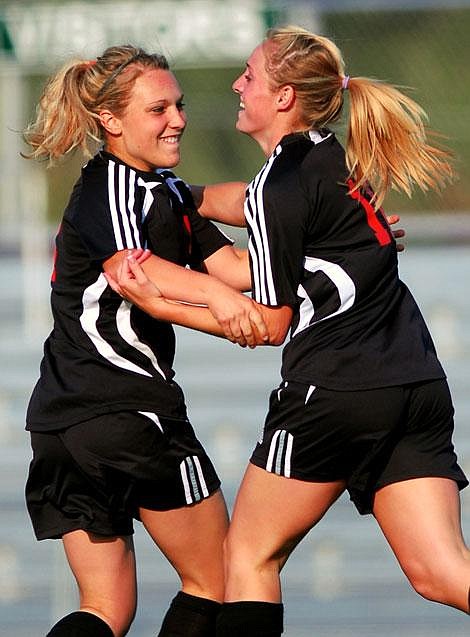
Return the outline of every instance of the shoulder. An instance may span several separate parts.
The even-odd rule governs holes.
[[[190,186],[183,179],[179,177],[169,169],[157,169],[157,174],[167,185],[171,194],[177,198],[180,203],[191,208],[195,208],[195,206]]]

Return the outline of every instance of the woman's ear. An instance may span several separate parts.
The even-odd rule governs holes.
[[[294,87],[290,85],[282,85],[278,90],[277,101],[277,105],[278,109],[283,111],[288,110],[294,105],[296,96]]]
[[[99,116],[100,122],[102,126],[106,132],[112,135],[117,135],[121,134],[122,130],[121,120],[117,117],[109,110],[104,110],[99,112]]]

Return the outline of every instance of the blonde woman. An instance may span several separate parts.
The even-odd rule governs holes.
[[[253,332],[264,329],[258,308],[238,290],[249,288],[250,280],[247,255],[234,249],[230,240],[213,225],[196,213],[190,189],[169,170],[180,162],[180,140],[187,124],[181,90],[164,57],[127,45],[108,48],[97,60],[68,62],[47,84],[40,102],[36,121],[25,131],[33,159],[56,160],[79,148],[89,157],[96,141],[103,145],[86,164],[73,191],[57,236],[51,298],[54,326],[45,344],[40,376],[32,395],[26,415],[33,451],[26,491],[27,504],[37,539],[61,538],[80,592],[80,609],[61,619],[48,633],[49,637],[121,637],[127,633],[135,613],[137,595],[133,540],[133,519],[139,520],[179,574],[182,586],[166,616],[159,636],[214,637],[216,614],[223,599],[222,544],[229,522],[218,475],[189,423],[182,389],[174,382],[173,360],[176,340],[171,325],[152,318],[119,297],[107,284],[104,273],[115,273],[131,248],[146,258],[144,267],[168,297],[186,295],[191,302],[206,305],[217,319],[219,333],[243,345],[253,344]],[[244,184],[233,183],[197,191],[203,198],[202,207],[215,213],[219,205],[241,206]]]
[[[453,408],[446,378],[428,330],[414,299],[398,275],[396,250],[392,234],[380,207],[390,187],[410,194],[413,187],[439,189],[452,175],[448,155],[428,142],[422,108],[394,87],[379,81],[347,75],[340,51],[331,40],[295,26],[272,30],[250,56],[244,72],[232,85],[241,102],[236,128],[254,139],[264,152],[267,161],[248,187],[245,203],[253,292],[268,328],[270,344],[280,344],[291,333],[283,351],[282,382],[271,394],[263,435],[256,446],[237,496],[226,545],[226,595],[217,630],[218,637],[278,637],[283,631],[283,608],[279,573],[297,544],[317,524],[346,489],[360,513],[374,515],[412,586],[424,597],[469,612],[470,556],[461,532],[459,490],[469,484],[457,461],[452,442]],[[122,263],[119,290],[150,313],[171,321],[172,311],[190,316],[192,307],[173,308],[133,260]],[[346,90],[350,105],[345,151],[328,127],[342,116]],[[213,318],[206,312],[207,330],[216,327]]]

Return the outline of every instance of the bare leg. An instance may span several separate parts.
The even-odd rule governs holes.
[[[252,600],[279,603],[281,599],[279,573],[293,549],[304,536],[322,517],[344,490],[345,486],[342,481],[330,483],[314,483],[285,478],[268,472],[260,468],[250,464],[247,469],[238,494],[226,543],[226,602]]]
[[[449,605],[468,613],[469,609],[470,569],[470,553],[464,541],[461,528],[460,503],[458,488],[454,481],[441,478],[422,478],[395,483],[382,488],[376,493],[373,512],[402,569],[417,592],[427,599]]]
[[[135,558],[132,537],[119,537],[107,538],[93,535],[78,529],[63,536],[63,541],[67,558],[78,585],[80,597],[80,609],[98,616],[109,625],[116,637],[121,637],[126,634],[135,615],[136,597]]]
[[[142,521],[152,538],[174,567],[181,579],[183,591],[188,594],[221,602],[224,594],[223,561],[223,543],[228,527],[228,515],[222,493],[218,491],[198,504],[167,511],[152,511],[142,508],[140,512]]]

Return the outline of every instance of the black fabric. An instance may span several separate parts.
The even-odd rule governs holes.
[[[45,637],[113,637],[113,633],[110,627],[102,619],[91,613],[81,611],[77,611],[66,616],[57,623]]]
[[[269,306],[289,305],[294,309],[290,339],[284,348],[281,375],[284,380],[316,385],[339,391],[377,388],[443,378],[445,374],[438,360],[431,337],[415,301],[407,287],[399,278],[396,244],[382,210],[375,211],[370,201],[374,194],[366,189],[349,194],[344,151],[333,134],[322,135],[313,130],[310,135],[296,134],[284,137],[247,189],[245,212],[249,237],[253,295],[256,301]]]
[[[174,509],[199,502],[220,487],[220,481],[212,464],[189,422],[164,419],[150,413],[119,412],[98,417],[65,429],[61,432],[31,432],[33,455],[25,491],[27,505],[37,539],[57,538],[68,532],[78,529],[105,536],[129,535],[133,533],[133,518],[139,519],[139,508],[158,510]]]
[[[162,624],[158,637],[215,637],[216,623],[216,619],[221,608],[221,604],[215,601],[190,595],[180,591],[172,601]]]
[[[248,601],[234,602],[224,603],[221,611],[218,617],[217,626],[216,637],[279,637],[283,632],[283,605],[275,603]]]
[[[175,336],[172,324],[154,319],[132,304],[125,302],[108,285],[103,273],[103,261],[123,250],[134,248],[150,248],[155,255],[184,267],[201,268],[201,262],[232,241],[213,224],[198,215],[188,187],[167,169],[164,173],[136,171],[111,155],[101,151],[85,166],[72,194],[57,235],[53,274],[51,300],[54,328],[45,344],[40,377],[31,397],[27,413],[27,429],[31,431],[60,430],[101,414],[127,410],[152,411],[163,417],[183,419],[187,416],[182,389],[174,381]]]
[[[355,391],[337,391],[285,381],[271,395],[262,438],[258,443],[251,458],[252,463],[272,473],[300,480],[315,482],[330,482],[344,479],[352,500],[361,514],[372,513],[374,493],[385,485],[400,481],[424,477],[442,477],[457,481],[460,490],[469,484],[458,463],[452,442],[454,409],[446,380],[438,380],[410,385]]]

